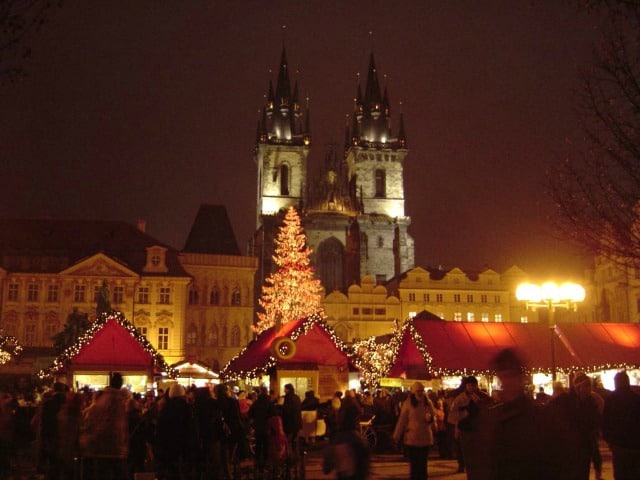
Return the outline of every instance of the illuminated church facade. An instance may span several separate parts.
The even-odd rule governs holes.
[[[300,101],[298,84],[291,86],[286,52],[283,47],[276,85],[270,82],[258,125],[254,158],[257,169],[256,230],[253,253],[260,259],[257,285],[272,272],[273,240],[279,227],[284,210],[290,206],[296,207],[301,215],[309,245],[313,251],[313,264],[327,294],[337,290],[345,292],[350,285],[360,283],[365,276],[373,277],[380,284],[414,267],[414,241],[408,232],[410,218],[406,216],[403,171],[408,152],[402,114],[396,127],[392,128],[390,103],[387,88],[381,89],[374,58],[371,53],[365,87],[358,86],[350,123],[346,128],[343,151],[333,147],[325,155],[319,178],[311,178],[309,160],[312,144],[308,105],[304,108]]]

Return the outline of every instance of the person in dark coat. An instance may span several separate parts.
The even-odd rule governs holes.
[[[285,392],[283,405],[282,406],[282,412],[283,428],[290,442],[296,439],[298,434],[302,427],[301,404],[300,398],[295,394],[295,390],[293,384],[286,384],[284,387]]]
[[[318,410],[320,405],[319,399],[315,396],[315,392],[312,390],[308,390],[310,391],[305,392],[305,396],[302,402],[301,409],[304,411],[311,411]]]
[[[525,393],[525,384],[524,363],[517,352],[511,349],[504,349],[493,358],[492,367],[501,382],[501,402],[481,412],[478,418],[478,425],[480,432],[479,442],[486,442],[488,463],[482,467],[488,469],[485,473],[479,468],[475,473],[491,480],[541,480],[569,480],[563,460],[567,459],[564,448],[562,432],[555,428],[550,412],[535,403],[533,399]]]
[[[267,459],[269,436],[268,419],[275,414],[275,408],[272,402],[267,389],[261,386],[259,392],[257,399],[251,405],[249,409],[249,417],[251,421],[254,432],[255,442],[255,446],[254,469],[256,478],[261,478],[267,463]]]
[[[172,480],[182,478],[189,468],[190,446],[189,438],[192,429],[191,424],[192,415],[191,408],[186,399],[186,393],[184,387],[176,383],[170,387],[168,398],[158,417],[157,432],[157,441],[159,469],[158,476],[160,480]]]
[[[230,467],[236,468],[232,464],[241,460],[245,457],[246,453],[242,450],[245,444],[246,433],[242,427],[238,402],[236,398],[231,395],[228,385],[222,383],[217,385],[215,389],[216,397],[219,407],[221,411],[227,433],[222,432],[220,453],[221,457],[222,478],[231,478]],[[231,458],[234,451],[238,452],[236,458]]]
[[[631,480],[640,478],[640,396],[631,390],[629,378],[626,372],[622,371],[616,374],[614,378],[615,386],[615,391],[605,399],[602,431],[604,440],[608,443],[612,452],[613,467],[615,480]]]
[[[66,385],[56,382],[51,393],[46,394],[41,406],[40,419],[40,432],[41,449],[39,470],[45,473],[46,478],[57,478],[58,474],[58,467],[57,463],[59,436],[58,433],[58,422],[57,417],[58,413],[66,401],[66,393],[67,389]]]

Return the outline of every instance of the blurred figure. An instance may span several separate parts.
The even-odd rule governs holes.
[[[254,432],[255,440],[255,445],[254,468],[256,478],[261,478],[267,465],[267,461],[269,442],[269,432],[268,423],[269,419],[275,415],[275,407],[271,401],[266,387],[260,387],[258,396],[256,400],[251,406],[249,410],[249,416],[251,420]]]
[[[73,480],[76,466],[76,461],[79,457],[79,438],[82,419],[82,410],[84,399],[82,394],[71,392],[67,392],[65,402],[61,407],[57,415],[58,429],[58,442],[57,465],[58,479],[63,480]]]
[[[157,438],[159,470],[159,479],[176,480],[181,478],[188,470],[191,446],[189,440],[192,427],[192,413],[191,408],[187,401],[185,388],[176,382],[169,388],[169,397],[159,414],[157,429]]]
[[[434,443],[434,436],[432,426],[435,414],[434,407],[426,396],[423,384],[419,382],[415,382],[412,388],[412,392],[402,406],[398,420],[392,437],[396,443],[402,442],[410,464],[410,480],[423,480],[427,478],[427,464],[429,449]]]
[[[477,472],[492,480],[516,479],[521,480],[567,480],[571,477],[565,475],[562,463],[564,452],[562,448],[562,437],[556,430],[549,414],[544,407],[535,404],[534,400],[525,393],[526,384],[524,371],[525,365],[519,355],[512,349],[504,349],[492,359],[491,365],[501,383],[501,402],[487,411],[485,417],[480,419],[480,429],[485,438],[488,464],[483,466],[487,471]]]
[[[301,408],[304,411],[309,411],[318,410],[320,404],[319,399],[315,396],[315,392],[312,390],[308,390],[310,391],[305,392],[305,396],[302,401]]]
[[[603,416],[603,426],[602,430],[604,439],[609,445],[612,452],[613,467],[615,480],[631,480],[640,478],[640,396],[632,391],[628,375],[624,370],[616,374],[614,378],[615,390],[605,401]]]
[[[302,427],[301,404],[300,398],[295,394],[295,390],[293,384],[285,384],[284,389],[285,393],[282,408],[282,418],[284,430],[290,442],[292,442],[297,438],[298,434]]]

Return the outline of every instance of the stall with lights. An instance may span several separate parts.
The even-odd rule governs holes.
[[[319,315],[312,315],[308,317],[286,323],[278,328],[272,327],[262,332],[221,370],[220,375],[223,381],[242,382],[254,385],[262,384],[282,394],[285,383],[292,383],[300,396],[312,389],[321,400],[329,399],[337,390],[343,391],[349,388],[349,381],[357,381],[358,375],[346,347],[333,330]]]
[[[119,312],[112,311],[101,315],[81,337],[58,356],[48,368],[41,370],[38,374],[40,378],[50,378],[67,384],[77,390],[85,388],[97,390],[107,386],[110,373],[118,371],[123,375],[124,385],[133,392],[144,392],[153,388],[155,379],[165,376],[175,377],[176,373],[143,335]]]

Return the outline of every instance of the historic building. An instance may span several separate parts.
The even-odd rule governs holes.
[[[313,255],[315,269],[327,292],[338,290],[346,293],[348,285],[359,283],[364,276],[372,276],[377,283],[382,283],[414,266],[414,242],[407,230],[411,220],[405,214],[403,169],[408,150],[401,114],[396,129],[392,129],[390,101],[387,89],[381,90],[373,54],[370,59],[365,89],[358,85],[352,120],[347,128],[343,153],[334,147],[326,153],[319,178],[310,178],[308,161],[312,143],[308,105],[304,110],[300,102],[297,83],[291,88],[286,52],[283,48],[276,87],[270,82],[258,127],[254,159],[257,167],[256,231],[253,252],[260,260],[255,292],[272,270],[273,239],[281,222],[282,213],[288,206],[294,206],[299,210]]]
[[[594,268],[588,272],[588,277],[585,287],[587,291],[587,303],[590,308],[585,315],[585,321],[608,322],[640,322],[640,269],[616,263],[603,257],[595,257],[594,262]]]
[[[0,278],[2,305],[0,311],[1,328],[4,334],[15,336],[28,352],[30,348],[51,354],[52,336],[63,328],[68,315],[75,310],[95,320],[97,296],[105,279],[110,289],[111,307],[122,312],[150,341],[170,363],[184,358],[183,331],[187,287],[192,279],[179,262],[178,251],[161,243],[144,232],[144,221],[137,228],[126,223],[113,221],[30,219],[12,220],[2,219],[0,223]]]
[[[192,277],[192,281],[189,285],[185,319],[185,353],[187,358],[203,361],[217,371],[244,347],[253,338],[254,298],[253,292],[255,275],[257,267],[257,258],[241,256],[225,207],[221,206],[201,205],[183,250],[180,255],[180,261],[183,267]]]

